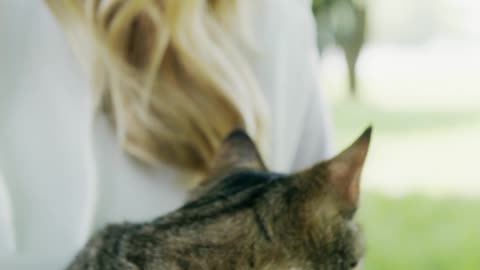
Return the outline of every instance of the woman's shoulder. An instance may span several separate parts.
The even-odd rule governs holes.
[[[331,127],[325,98],[319,83],[318,52],[316,41],[316,26],[310,0],[263,0],[259,9],[260,14],[257,18],[256,37],[255,41],[260,55],[255,59],[254,66],[258,81],[269,105],[272,117],[271,126],[271,163],[276,170],[283,171],[288,171],[293,167],[297,168],[327,156],[330,150],[330,138],[329,131]],[[312,153],[306,153],[307,148]]]
[[[258,5],[258,9],[261,14],[260,18],[277,21],[281,25],[286,25],[291,24],[295,25],[300,24],[308,24],[312,22],[313,17],[312,8],[312,4],[311,0],[264,0],[256,2],[259,6]]]
[[[255,40],[254,42],[260,55],[256,62],[268,61],[269,59],[273,59],[279,63],[274,67],[271,66],[267,69],[274,70],[281,68],[298,69],[297,65],[292,67],[292,63],[300,62],[303,66],[306,61],[318,56],[316,41],[316,27],[310,0],[265,0],[259,2],[258,15],[255,19]]]
[[[158,164],[154,166],[149,166],[131,157],[120,147],[114,127],[105,115],[97,115],[93,120],[92,133],[90,149],[91,175],[90,180],[96,188],[94,192],[95,200],[99,205],[96,209],[95,217],[89,216],[101,225],[106,223],[119,222],[124,220],[137,221],[143,221],[151,219],[178,207],[186,200],[187,188],[180,180],[184,176],[180,170],[166,164]]]

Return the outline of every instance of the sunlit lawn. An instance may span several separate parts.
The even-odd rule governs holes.
[[[361,220],[364,225],[367,237],[367,254],[365,268],[371,270],[444,270],[475,270],[480,269],[480,219],[479,215],[480,201],[475,201],[452,199],[430,199],[423,196],[410,196],[400,199],[390,199],[377,194],[365,194],[361,213]]]
[[[475,270],[480,269],[480,201],[476,201],[453,199],[430,199],[423,196],[410,196],[400,199],[391,199],[381,195],[369,193],[364,198],[361,213],[361,220],[364,225],[367,237],[367,245],[366,270]]]
[[[438,270],[447,269],[470,270],[480,269],[480,200],[474,200],[480,197],[480,180],[478,170],[480,159],[475,157],[479,152],[473,153],[475,137],[480,141],[480,114],[465,112],[452,113],[434,112],[401,112],[383,111],[374,106],[359,102],[345,101],[336,104],[333,109],[336,126],[337,142],[338,148],[345,146],[362,130],[367,123],[373,123],[375,130],[369,159],[364,176],[364,191],[360,219],[365,228],[368,244],[366,263],[366,270]],[[439,167],[437,163],[446,164]]]
[[[431,52],[427,58],[420,53],[383,54],[373,50],[367,53],[360,64],[360,99],[355,101],[345,97],[342,69],[337,67],[335,57],[327,61],[322,69],[325,87],[331,99],[335,126],[335,136],[337,149],[343,148],[354,140],[368,124],[373,124],[374,130],[369,156],[363,176],[363,197],[360,218],[365,228],[368,245],[365,270],[480,270],[480,77],[474,74],[480,67],[480,61],[472,61],[474,55],[460,51],[439,51],[437,55]],[[451,59],[441,65],[436,59]]]
[[[480,114],[469,112],[446,113],[440,112],[387,111],[364,102],[345,101],[337,103],[333,108],[336,130],[337,146],[340,148],[351,142],[368,123],[372,123],[375,129],[369,158],[364,175],[364,191],[360,219],[365,228],[368,246],[365,269],[370,270],[451,270],[480,270],[480,200],[479,153],[476,140],[480,140]]]
[[[480,134],[480,118],[475,113],[412,112],[394,112],[382,111],[373,106],[350,101],[335,105],[334,110],[338,145],[340,147],[348,143],[369,121],[376,127],[372,143],[371,160],[367,164],[364,180],[365,191],[360,218],[365,227],[368,244],[366,270],[440,270],[445,269],[473,270],[480,269],[480,200],[460,198],[479,196],[478,189],[480,182],[478,175],[477,166],[469,167],[464,165],[480,162],[480,159],[473,157],[478,153],[468,153],[474,139],[469,133]],[[430,137],[435,135],[435,131],[439,133],[440,141]],[[435,163],[448,163],[444,166],[439,166]],[[457,132],[465,128],[470,132]],[[461,162],[465,158],[473,159]],[[409,193],[422,194],[414,196]],[[458,150],[452,154],[453,148]],[[442,140],[446,145],[442,147]],[[437,146],[439,151],[434,151]]]

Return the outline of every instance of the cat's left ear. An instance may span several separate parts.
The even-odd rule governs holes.
[[[190,192],[189,201],[195,200],[214,190],[216,186],[224,180],[224,177],[236,171],[245,170],[267,171],[267,170],[254,142],[244,130],[240,129],[235,129],[226,137],[217,151],[208,173],[201,183]]]
[[[220,147],[212,164],[209,175],[218,175],[240,169],[248,169],[265,171],[266,167],[253,141],[245,131],[241,129],[235,129],[229,134]]]

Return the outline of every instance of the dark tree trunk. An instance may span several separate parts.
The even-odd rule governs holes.
[[[355,24],[348,36],[338,37],[337,42],[343,50],[348,69],[349,90],[351,95],[355,97],[357,95],[358,87],[357,75],[356,68],[359,56],[363,47],[365,42],[367,22],[366,6],[364,5],[359,6],[352,3],[351,7],[355,18],[354,17]]]

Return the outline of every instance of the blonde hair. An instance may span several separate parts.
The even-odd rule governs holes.
[[[133,157],[150,164],[164,162],[189,171],[202,173],[208,170],[215,151],[226,134],[235,127],[245,128],[256,141],[263,147],[268,116],[264,99],[260,91],[251,67],[250,25],[252,6],[257,0],[62,0],[46,0],[64,28],[76,52],[92,74],[92,82],[97,108],[108,115],[115,127],[120,145]]]

